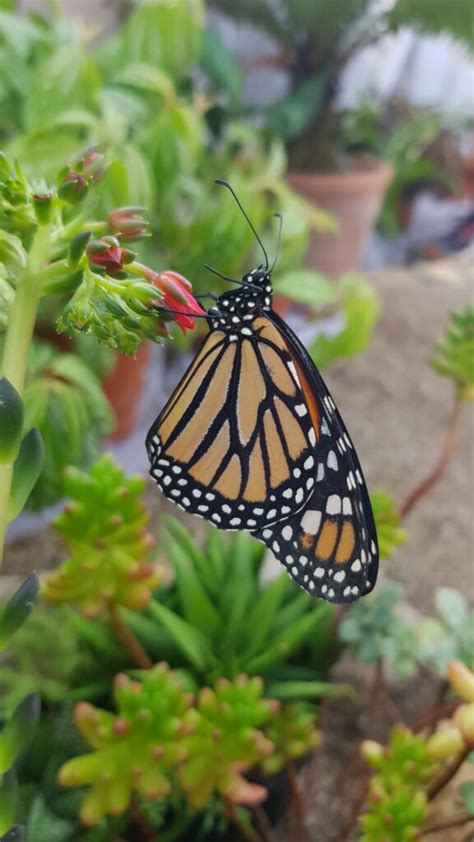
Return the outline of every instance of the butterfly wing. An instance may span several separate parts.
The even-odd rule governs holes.
[[[279,330],[266,317],[257,316],[248,328],[233,336],[217,329],[210,332],[196,358],[148,434],[147,443],[152,475],[166,496],[190,513],[204,517],[223,529],[258,529],[287,518],[304,505],[315,484],[314,446],[319,435],[317,414],[308,412],[294,363]]]
[[[314,452],[314,488],[301,509],[284,520],[253,531],[256,537],[266,544],[300,586],[313,596],[320,596],[332,602],[350,602],[371,591],[376,582],[378,567],[378,548],[376,531],[369,497],[359,461],[342,419],[326,386],[304,347],[286,324],[273,312],[270,316],[273,326],[279,331],[297,371],[300,389],[305,394],[308,411],[318,432],[318,437]]]

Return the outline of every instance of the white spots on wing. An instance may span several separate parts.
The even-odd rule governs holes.
[[[173,497],[177,497],[181,496],[181,491],[178,489],[172,489],[170,492],[170,493]]]
[[[326,584],[323,584],[321,588],[321,593],[325,594],[327,592],[327,588],[328,589]]]
[[[356,484],[353,472],[351,471],[350,471],[347,477],[346,483],[349,490],[354,489],[356,488]]]
[[[227,514],[230,514],[232,511],[231,507],[227,504],[224,504],[222,507],[222,511]]]
[[[357,573],[358,572],[363,568],[359,559],[357,559],[352,563],[351,568],[352,571]]]
[[[212,492],[208,492],[205,494],[205,498],[209,501],[213,501],[215,498],[215,494],[211,493]]]
[[[183,497],[181,502],[183,506],[188,507],[191,505],[191,502],[189,498],[187,497]]]
[[[323,577],[325,573],[325,569],[322,567],[317,567],[314,571],[314,573],[315,577],[320,578],[322,578]]]
[[[314,465],[314,459],[312,455],[310,455],[305,461],[303,465],[303,466],[306,470],[310,470]]]
[[[361,552],[361,560],[364,565],[367,563],[367,555],[364,549],[362,549]]]
[[[312,428],[309,430],[308,437],[309,440],[311,445],[314,446],[316,443],[316,437],[315,432],[313,428]]]
[[[291,540],[293,534],[293,530],[291,526],[287,525],[282,529],[282,536],[286,541]]]
[[[353,448],[352,442],[351,441],[347,433],[348,432],[344,432],[344,437],[345,441],[348,446],[348,447]]]
[[[306,488],[309,490],[314,486],[315,482],[315,481],[314,477],[309,477],[306,482]]]
[[[280,546],[278,542],[276,541],[274,541],[272,545],[272,548],[275,553],[279,553],[280,551]]]
[[[253,514],[256,514],[254,515],[259,516],[263,514],[264,513],[264,509],[258,507],[253,509]]]
[[[209,506],[204,504],[202,504],[197,506],[198,511],[205,513],[205,512],[209,511]]]
[[[293,495],[293,490],[290,488],[289,488],[284,491],[283,492],[283,497],[286,498],[291,498]]]
[[[322,515],[321,511],[311,510],[305,512],[301,521],[301,526],[304,531],[312,535],[314,535],[318,532],[321,521]]]
[[[376,546],[374,541],[372,539],[371,543],[371,547],[370,548],[372,553],[375,554],[376,552]]]
[[[305,567],[308,561],[307,557],[303,555],[302,554],[299,558],[299,562],[302,567]]]
[[[294,577],[296,577],[298,576],[300,572],[297,566],[293,566],[291,571]]]
[[[199,498],[202,496],[202,492],[198,489],[193,489],[192,491],[192,495],[197,498]]]
[[[334,580],[340,583],[344,581],[346,575],[344,570],[340,570],[334,574]]]
[[[300,488],[299,488],[296,493],[295,496],[295,500],[297,504],[301,503],[303,501],[304,497],[304,493],[302,489]]]
[[[241,334],[245,335],[252,336],[253,333],[251,329],[246,327],[245,327],[241,329]]]
[[[349,596],[351,592],[351,588],[352,587],[348,586],[344,589],[343,594],[345,597]]]
[[[333,470],[337,471],[338,469],[338,462],[336,454],[335,454],[334,450],[331,450],[328,455],[327,462],[327,466]]]
[[[294,559],[293,560],[293,556],[288,554],[285,558],[285,563],[288,565],[292,564]]]
[[[287,366],[297,384],[300,385],[300,383],[299,378],[294,364],[291,360],[287,364]]]
[[[248,519],[247,522],[247,526],[250,527],[255,527],[257,522],[256,521],[252,519]]]
[[[287,506],[282,506],[281,509],[281,514],[284,515],[288,514],[291,512],[291,508]]]
[[[213,520],[218,523],[220,523],[222,519],[220,515],[216,513],[213,513],[211,516],[212,520]]]
[[[335,593],[334,589],[330,588],[328,592],[328,597],[330,598],[334,598],[335,594]]]
[[[353,510],[352,511],[352,506],[351,501],[349,497],[344,497],[343,500],[343,508],[342,510],[344,515],[351,515]]]
[[[173,465],[171,469],[175,474],[179,474],[182,472],[182,468],[180,466],[176,465]]]
[[[305,405],[304,404],[300,404],[295,406],[295,410],[298,415],[298,416],[302,417],[306,415],[307,413],[307,409]]]
[[[172,481],[171,477],[169,476],[165,476],[163,479],[163,484],[166,486],[170,485]]]
[[[322,481],[324,479],[325,471],[324,466],[322,462],[321,461],[318,465],[316,480],[318,482]]]
[[[177,484],[182,487],[187,485],[188,481],[184,478],[181,478],[177,480]]]
[[[359,469],[356,469],[356,473],[357,479],[360,485],[364,484],[363,483],[363,479],[361,473]]]
[[[274,518],[277,514],[277,510],[274,508],[267,512],[266,518],[267,520],[270,519]]]
[[[321,426],[321,433],[324,435],[330,435],[330,431],[327,423],[325,418],[323,418]]]
[[[272,536],[273,532],[273,531],[269,529],[265,529],[262,533],[264,539],[267,540]]]
[[[357,586],[353,586],[351,589],[352,594],[354,595],[358,595],[359,593],[359,588]]]
[[[331,515],[338,515],[341,511],[341,499],[339,495],[334,494],[329,496],[326,505],[326,512]]]
[[[299,468],[295,468],[293,472],[294,477],[299,478],[301,475],[301,471]]]

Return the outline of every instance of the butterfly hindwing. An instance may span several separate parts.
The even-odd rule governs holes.
[[[315,484],[311,495],[302,508],[285,520],[254,531],[255,536],[264,542],[284,565],[296,582],[313,596],[320,596],[332,602],[352,602],[372,589],[377,578],[378,558],[377,537],[369,498],[359,461],[340,415],[321,377],[304,348],[284,322],[272,313],[272,320],[285,339],[290,354],[297,368],[301,387],[308,399],[308,410],[312,415],[317,414],[320,434],[315,449]]]
[[[305,504],[315,484],[314,448],[319,431],[315,426],[319,419],[307,410],[307,398],[302,390],[296,368],[279,331],[266,316],[256,316],[245,332],[233,338],[221,330],[211,330],[199,353],[148,434],[147,445],[151,463],[151,473],[166,496],[190,513],[204,517],[223,529],[257,529],[289,517]]]

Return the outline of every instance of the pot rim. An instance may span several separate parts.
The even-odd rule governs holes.
[[[287,182],[294,188],[302,192],[329,191],[333,193],[362,192],[385,189],[393,178],[395,168],[391,162],[380,160],[374,157],[362,156],[350,156],[354,167],[343,172],[329,172],[289,171],[287,175]]]

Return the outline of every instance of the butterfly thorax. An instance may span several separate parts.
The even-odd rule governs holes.
[[[242,276],[242,284],[238,289],[226,292],[217,299],[216,305],[208,310],[211,329],[220,329],[237,338],[238,334],[248,335],[252,333],[249,324],[255,317],[257,313],[270,310],[272,302],[272,289],[270,273],[261,266]]]

